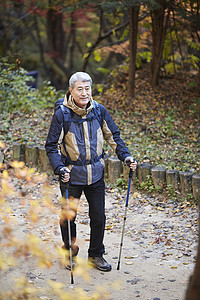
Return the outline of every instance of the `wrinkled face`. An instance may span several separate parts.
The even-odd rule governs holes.
[[[92,93],[91,88],[90,81],[83,82],[81,81],[77,81],[76,80],[75,85],[73,88],[69,88],[71,94],[77,106],[81,108],[85,108],[90,100]]]

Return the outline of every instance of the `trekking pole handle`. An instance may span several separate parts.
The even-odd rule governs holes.
[[[134,158],[132,162],[131,160],[126,161],[126,165],[130,168],[129,174],[129,178],[132,178],[133,174],[133,171],[130,167],[131,163],[137,162]]]
[[[64,186],[68,191],[69,187],[69,181],[67,182],[63,182],[63,180],[65,173],[67,173],[66,169],[64,168],[66,167],[64,167],[60,169],[59,172],[59,177],[61,185]]]

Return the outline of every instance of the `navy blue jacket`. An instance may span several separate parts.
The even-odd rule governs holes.
[[[103,105],[99,104],[102,122],[101,125],[95,112],[95,102],[92,98],[86,109],[78,108],[74,102],[72,97],[66,95],[63,104],[58,108],[53,117],[52,120],[45,146],[47,155],[55,174],[59,174],[59,169],[66,166],[71,170],[70,175],[70,182],[73,184],[88,185],[97,182],[103,175],[104,164],[103,155],[103,147],[104,139],[106,140],[121,161],[124,161],[126,157],[130,155],[129,151],[120,137],[120,132],[109,113]],[[60,99],[57,103],[61,103]]]

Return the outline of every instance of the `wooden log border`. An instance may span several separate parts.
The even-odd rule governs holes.
[[[193,195],[195,200],[200,201],[200,174],[195,174],[191,172],[184,172],[176,170],[168,170],[166,167],[154,166],[150,164],[138,164],[137,170],[134,172],[132,181],[131,186],[131,190],[133,190],[137,180],[140,182],[145,182],[147,175],[151,177],[153,183],[155,188],[161,187],[161,191],[165,186],[169,186],[176,190],[180,192],[183,197],[187,197],[188,194]],[[26,163],[27,167],[36,167],[39,171],[44,172],[50,175],[54,173],[53,172],[47,157],[44,147],[40,147],[15,143],[13,146],[13,160],[22,161]],[[117,157],[110,157],[106,155],[104,159],[105,167],[106,179],[111,185],[115,185],[118,178],[122,175],[127,182],[128,180],[129,168],[122,163]]]

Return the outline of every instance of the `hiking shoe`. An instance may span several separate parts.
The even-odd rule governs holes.
[[[112,268],[110,264],[108,264],[106,260],[102,257],[89,257],[88,260],[90,264],[94,266],[101,271],[111,271]]]

